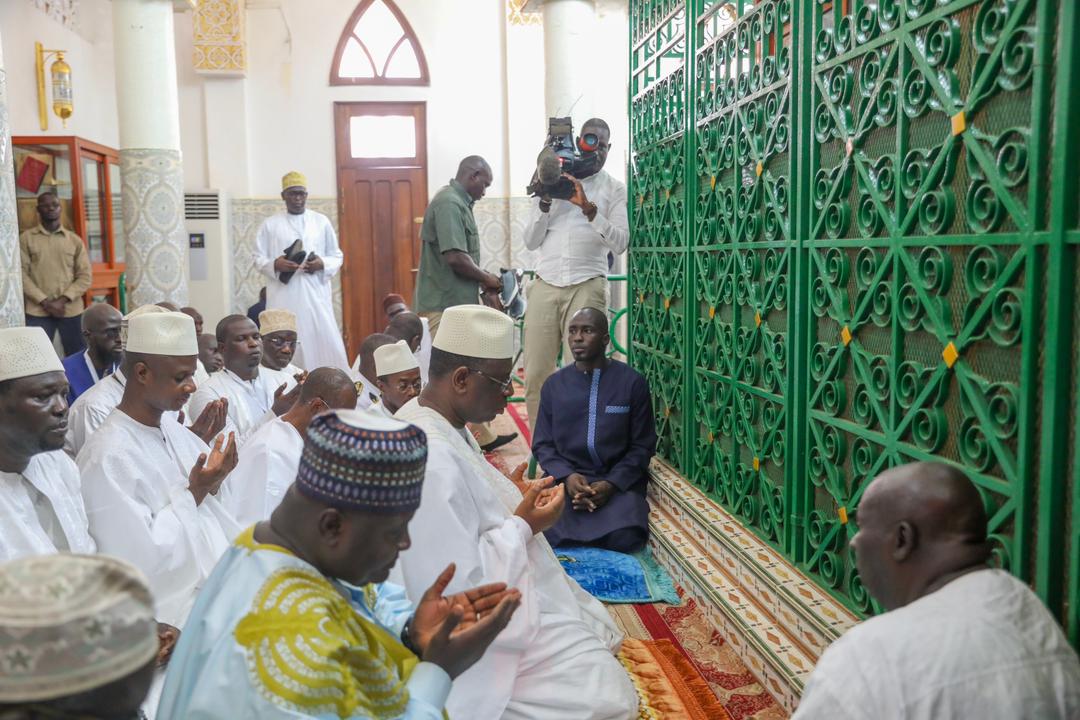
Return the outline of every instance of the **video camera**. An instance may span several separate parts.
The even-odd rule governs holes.
[[[594,133],[587,133],[580,136],[574,141],[572,118],[549,118],[548,137],[538,159],[537,169],[527,190],[528,195],[547,198],[570,199],[574,193],[574,184],[561,175],[567,173],[578,179],[583,179],[597,173],[602,166],[599,154],[600,138]]]

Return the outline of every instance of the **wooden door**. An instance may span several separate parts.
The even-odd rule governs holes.
[[[411,304],[420,254],[419,231],[427,201],[426,107],[423,102],[336,102],[335,107],[335,129],[339,195],[339,235],[344,257],[342,276],[344,337],[350,361],[354,359],[364,338],[371,333],[383,331],[386,322],[382,308],[382,298],[389,293],[399,293]]]

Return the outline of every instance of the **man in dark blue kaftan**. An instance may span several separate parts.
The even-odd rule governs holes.
[[[606,315],[601,311],[587,307],[574,315],[568,327],[568,343],[575,361],[549,377],[543,386],[531,450],[545,473],[564,483],[571,503],[556,524],[544,533],[552,545],[589,545],[627,553],[642,549],[648,538],[647,469],[657,442],[648,380],[624,363],[604,357],[610,339]]]

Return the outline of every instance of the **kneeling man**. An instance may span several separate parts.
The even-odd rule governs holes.
[[[606,315],[601,310],[586,307],[571,317],[567,341],[575,361],[549,377],[542,388],[532,450],[543,471],[565,484],[571,506],[545,534],[552,546],[585,544],[627,553],[640,550],[647,542],[649,507],[646,498],[649,463],[655,452],[657,439],[647,379],[622,362],[605,357],[610,340]]]

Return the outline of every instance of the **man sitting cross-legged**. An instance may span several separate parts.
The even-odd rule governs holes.
[[[78,461],[90,532],[101,552],[127,559],[146,574],[157,604],[157,619],[182,629],[196,593],[239,528],[215,495],[236,461],[235,438],[230,434],[227,443],[219,436],[212,451],[198,436],[163,414],[180,410],[192,392],[197,350],[193,320],[185,314],[168,312],[138,316],[130,320],[125,353],[126,384],[122,401],[79,453]]]
[[[300,395],[293,407],[281,416],[266,423],[256,430],[239,451],[239,458],[236,468],[231,472],[222,492],[225,505],[242,527],[268,518],[295,479],[303,448],[305,432],[315,416],[329,409],[355,409],[357,401],[355,386],[347,374],[335,368],[319,368],[310,373],[300,391]]]
[[[97,547],[88,532],[88,523],[80,491],[80,477],[76,465],[61,449],[68,420],[68,381],[51,342],[42,328],[19,327],[0,329],[0,519],[0,562],[27,555],[49,554],[59,551],[93,553]]]
[[[459,582],[450,586],[458,590],[472,583],[504,581],[522,590],[522,611],[477,664],[456,682],[447,705],[451,716],[479,720],[623,720],[636,716],[637,696],[627,673],[614,655],[623,639],[606,610],[567,576],[541,532],[556,522],[566,500],[561,486],[547,487],[552,479],[518,487],[487,461],[464,423],[490,421],[505,408],[511,388],[515,325],[506,314],[478,305],[450,307],[443,313],[432,351],[429,383],[418,397],[401,408],[395,417],[417,425],[429,435],[429,455],[423,501],[412,525],[413,547],[401,555],[400,569],[411,598],[420,597],[430,576],[451,561],[457,563]],[[514,473],[520,482],[524,464]]]
[[[912,463],[885,471],[868,485],[856,509],[857,532],[851,540],[859,575],[869,594],[887,611],[854,627],[826,649],[810,678],[794,718],[800,720],[882,718],[941,720],[1013,720],[1017,719],[1062,720],[1080,718],[1080,661],[1054,618],[1031,589],[1005,571],[991,568],[986,507],[977,487],[957,468],[941,463]]]
[[[419,366],[417,360],[403,339],[395,343],[381,346],[375,350],[374,354],[377,376],[377,386],[381,394],[378,402],[372,408],[392,416],[402,406],[420,393],[422,385]]]
[[[318,416],[309,426],[297,478],[271,517],[242,533],[220,562],[200,596],[190,622],[175,651],[157,716],[159,720],[206,718],[321,718],[440,719],[452,680],[478,660],[518,607],[520,595],[501,582],[442,597],[456,570],[447,566],[412,607],[400,587],[384,582],[400,551],[410,547],[410,521],[420,501],[427,448],[425,434],[414,426],[361,411],[335,411]]]
[[[623,363],[604,356],[610,339],[606,314],[597,309],[584,308],[573,315],[568,325],[567,342],[576,361],[548,377],[542,390],[532,447],[534,455],[545,472],[564,483],[572,505],[545,534],[552,546],[586,544],[622,552],[639,551],[647,542],[649,505],[646,499],[649,462],[654,454],[657,440],[648,382],[642,375]]]

